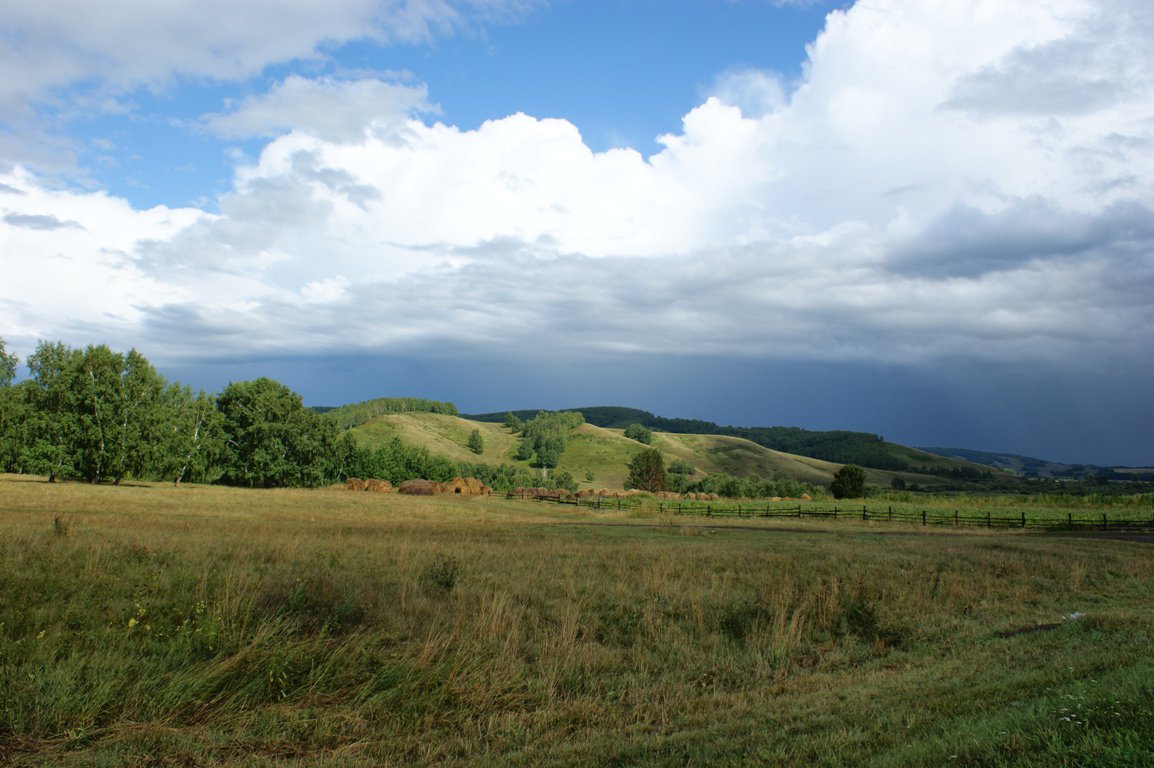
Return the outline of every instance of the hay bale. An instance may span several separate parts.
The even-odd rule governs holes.
[[[562,499],[567,498],[570,496],[569,492],[563,489],[548,489],[540,488],[538,493],[539,498]]]
[[[812,496],[803,493],[799,498],[799,500],[804,501],[810,501],[812,500]]]
[[[348,477],[345,482],[345,489],[352,491],[361,491],[365,490],[366,481],[353,477]]]
[[[492,489],[484,485],[480,480],[471,477],[467,478],[456,477],[451,481],[438,484],[438,492],[446,494],[471,495],[488,495],[492,493]]]
[[[402,482],[398,490],[400,493],[406,495],[431,496],[435,494],[437,489],[437,484],[427,480],[421,479],[413,479]]]
[[[390,493],[394,491],[392,484],[387,481],[376,479],[370,479],[365,482],[365,486],[363,490],[370,492],[383,493]]]

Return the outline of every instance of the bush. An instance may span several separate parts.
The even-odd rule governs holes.
[[[653,435],[652,431],[637,423],[633,423],[626,427],[624,431],[624,436],[647,445],[652,442]]]
[[[853,464],[847,464],[837,471],[831,484],[831,490],[835,499],[856,498],[862,498],[865,494],[865,472],[861,467]]]

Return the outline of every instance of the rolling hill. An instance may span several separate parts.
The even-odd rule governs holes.
[[[349,429],[359,444],[368,447],[379,446],[394,438],[455,461],[528,466],[528,462],[514,459],[518,438],[501,424],[443,413],[413,411],[394,413],[382,412]],[[662,451],[667,464],[678,458],[694,466],[697,478],[712,473],[769,479],[787,479],[827,486],[842,464],[771,449],[744,438],[726,435],[655,432],[652,446]],[[586,423],[571,432],[557,469],[569,472],[582,487],[622,488],[627,476],[627,463],[644,445],[623,436],[623,430]],[[867,481],[887,488],[895,476],[931,489],[945,482],[942,478],[913,472],[867,468]],[[475,428],[485,440],[485,452],[479,456],[466,448],[468,437]],[[937,463],[957,467],[960,462],[934,456]],[[916,459],[921,452],[898,445]]]
[[[897,473],[946,474],[952,472],[977,476],[991,471],[991,467],[958,457],[949,457],[886,441],[874,434],[841,430],[815,431],[792,427],[745,427],[723,426],[703,420],[660,417],[644,410],[615,406],[595,406],[569,409],[581,412],[588,423],[611,429],[622,429],[635,422],[655,431],[684,435],[711,435],[741,438],[771,450],[840,464],[853,463],[866,468]],[[489,413],[464,416],[469,419],[481,422],[502,422],[506,413]],[[513,411],[514,415],[523,420],[532,418],[538,411]]]

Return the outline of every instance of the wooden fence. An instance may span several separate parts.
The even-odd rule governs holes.
[[[709,502],[644,499],[652,506],[655,501],[657,513],[718,518],[778,518],[868,521],[929,526],[1003,528],[1077,531],[1154,531],[1154,512],[1149,519],[1115,516],[1111,518],[1108,513],[1075,516],[1071,511],[1065,518],[1051,516],[1028,516],[1026,512],[1012,514],[987,512],[983,514],[970,512],[935,510],[894,510],[892,506],[871,508],[867,505],[856,507],[778,506],[764,502]],[[599,497],[571,497],[522,495],[521,498],[534,498],[540,501],[593,509],[625,509],[640,508],[644,497],[605,498]],[[507,497],[516,498],[511,492]]]

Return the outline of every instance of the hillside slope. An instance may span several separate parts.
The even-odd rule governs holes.
[[[517,437],[500,424],[439,413],[410,412],[378,415],[350,430],[358,443],[367,447],[379,446],[395,437],[410,445],[421,447],[454,461],[528,466],[528,462],[515,460]],[[712,473],[723,473],[739,477],[780,478],[827,486],[841,464],[769,449],[743,438],[723,435],[656,433],[652,445],[663,453],[667,465],[678,458],[695,466],[697,478]],[[584,424],[571,431],[557,470],[569,472],[582,487],[622,488],[628,474],[627,465],[635,454],[646,447],[624,436],[622,430]],[[939,478],[907,472],[867,469],[867,481],[887,488],[895,475],[929,488],[941,482]],[[476,455],[465,446],[473,429],[479,430],[485,442],[484,454]]]
[[[955,470],[982,473],[990,471],[990,467],[953,457],[948,457],[886,441],[878,435],[843,430],[815,431],[792,427],[744,427],[724,426],[703,420],[660,417],[644,410],[615,406],[595,406],[570,409],[582,413],[588,423],[612,429],[621,429],[635,422],[657,432],[687,435],[711,435],[741,438],[770,450],[842,464],[855,463],[867,468],[903,473],[916,473],[924,469],[933,474],[946,473]],[[485,422],[501,422],[505,416],[504,412],[465,416],[470,419]],[[513,411],[523,421],[535,415],[536,411]]]

